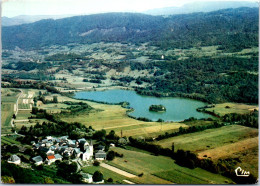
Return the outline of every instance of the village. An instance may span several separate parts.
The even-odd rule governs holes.
[[[68,138],[68,136],[57,137],[47,136],[46,138],[38,141],[39,142],[31,141],[32,148],[36,151],[38,150],[42,154],[31,158],[35,166],[46,165],[50,165],[58,161],[68,160],[70,162],[75,162],[77,165],[77,172],[82,175],[82,181],[86,183],[93,183],[92,175],[90,174],[84,173],[81,171],[81,167],[91,166],[95,163],[106,160],[107,153],[104,151],[106,146],[99,145],[94,149],[92,140],[88,141],[84,138],[76,140],[72,140]],[[7,162],[12,164],[21,165],[22,161],[18,155],[14,154],[10,156]],[[99,181],[94,183],[104,183],[104,179]],[[115,146],[114,144],[110,144],[110,146]]]

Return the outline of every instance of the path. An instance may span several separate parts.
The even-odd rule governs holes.
[[[23,120],[15,120],[15,122],[29,122],[29,119],[25,119]]]
[[[107,164],[103,163],[101,163],[100,166],[104,168],[108,169],[119,174],[123,175],[123,176],[131,178],[136,177],[136,175],[132,174],[117,168]]]
[[[16,110],[15,115],[16,117],[19,109],[18,105],[20,105],[18,103],[20,98],[23,94],[23,90],[19,89],[21,92],[17,99],[16,104]],[[13,129],[14,127],[14,120],[12,117],[11,121],[11,125]],[[20,134],[19,134],[15,131],[14,130],[14,134],[22,136],[25,136]]]
[[[129,184],[136,184],[128,180],[122,180],[125,182]]]

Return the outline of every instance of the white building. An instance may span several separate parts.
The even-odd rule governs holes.
[[[43,160],[41,156],[37,156],[31,159],[35,162],[35,165],[41,165],[43,162]]]
[[[16,155],[12,155],[8,160],[8,161],[6,162],[11,163],[18,165],[21,163],[21,159]]]
[[[81,173],[82,177],[82,181],[86,183],[92,183],[93,181],[92,175],[84,173]]]

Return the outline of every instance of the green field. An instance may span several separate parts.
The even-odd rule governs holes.
[[[130,170],[135,172],[139,174],[143,173],[142,177],[131,178],[132,181],[136,183],[153,184],[160,184],[159,181],[165,181],[167,180],[173,183],[182,184],[187,184],[191,183],[196,184],[209,184],[213,183],[218,184],[231,183],[231,180],[218,174],[214,174],[199,168],[191,169],[179,166],[170,158],[162,156],[154,156],[147,153],[138,152],[115,147],[111,149],[121,154],[125,154],[123,158],[116,158],[111,162],[107,163],[119,168],[125,168],[126,170]]]
[[[249,105],[237,103],[225,103],[221,104],[216,104],[215,107],[211,108],[208,108],[205,110],[216,113],[217,115],[222,116],[226,114],[232,113],[243,114],[247,114],[256,109],[258,110],[258,106],[256,105]]]
[[[16,115],[16,120],[23,120],[28,119],[28,117],[32,116],[31,111],[32,110],[19,110],[17,116]]]
[[[238,142],[243,139],[254,137],[258,136],[258,130],[256,129],[238,125],[229,125],[231,126],[226,126],[219,128],[213,129],[209,129],[204,131],[192,133],[165,139],[154,143],[160,145],[165,148],[171,148],[172,144],[173,142],[176,150],[180,149],[193,151],[194,152],[199,152],[210,149],[214,149],[214,148],[233,143]]]
[[[1,91],[1,125],[2,123],[1,128],[2,134],[11,133],[11,121],[12,117],[15,112],[14,111],[14,106],[16,103],[17,97],[18,99],[19,92],[16,92],[11,89],[6,88],[2,88]]]

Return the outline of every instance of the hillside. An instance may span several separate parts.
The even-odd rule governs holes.
[[[142,14],[130,13],[113,13],[99,14],[84,16],[79,16],[55,20],[48,19],[39,21],[34,23],[15,26],[2,27],[2,40],[4,49],[13,49],[17,46],[23,49],[38,48],[43,46],[57,44],[63,45],[70,43],[93,43],[102,41],[107,42],[131,42],[136,43],[149,42],[162,48],[176,47],[181,48],[188,48],[192,46],[222,45],[222,48],[230,51],[238,51],[246,47],[258,46],[258,8],[240,8],[236,9],[228,9],[205,13],[199,13],[175,15],[165,18],[161,16],[154,16]]]

